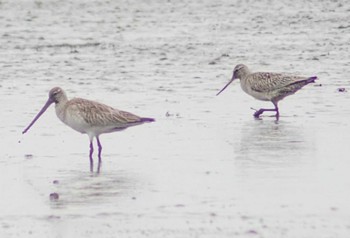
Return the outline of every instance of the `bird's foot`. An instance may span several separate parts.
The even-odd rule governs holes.
[[[271,117],[276,117],[278,121],[279,117],[279,113],[278,110],[274,109],[266,109],[260,108],[262,109],[257,110],[253,108],[250,109],[255,110],[255,113],[253,114],[255,118],[259,118],[261,114],[262,114],[266,111],[276,111],[276,114],[273,116]]]
[[[260,109],[258,110],[251,108],[256,111],[255,112],[254,114],[253,114],[255,118],[259,118],[259,117],[265,110],[264,109]]]

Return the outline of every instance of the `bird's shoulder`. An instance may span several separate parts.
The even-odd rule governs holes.
[[[78,110],[84,113],[94,113],[98,112],[102,113],[111,112],[116,109],[113,108],[107,105],[94,101],[86,99],[80,98],[73,98],[67,102],[67,108],[73,109],[74,110]]]

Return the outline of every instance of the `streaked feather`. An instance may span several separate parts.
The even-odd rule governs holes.
[[[257,72],[257,73],[250,74],[247,78],[247,80],[251,86],[251,89],[257,92],[269,92],[281,89],[290,86],[288,85],[293,85],[298,82],[302,82],[306,80],[307,79],[306,77],[292,76],[282,74],[274,73]]]
[[[115,126],[128,127],[124,124],[131,124],[136,123],[141,121],[141,118],[131,113],[124,111],[119,110],[103,104],[85,99],[79,98],[75,98],[68,101],[65,106],[65,113],[75,113],[79,115],[83,120],[91,126]]]

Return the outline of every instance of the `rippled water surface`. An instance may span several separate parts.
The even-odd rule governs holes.
[[[56,1],[6,0],[0,2],[0,104],[1,108],[0,205],[0,237],[252,237],[345,238],[350,236],[350,146],[349,62],[350,39],[350,7],[346,1],[205,1]],[[155,123],[139,126],[117,133],[102,135],[103,161],[100,173],[90,173],[88,157],[89,146],[88,137],[75,132],[57,119],[52,106],[25,135],[20,134],[45,102],[49,91],[55,85],[65,89],[69,97],[81,97],[97,101],[143,116],[157,118]],[[254,120],[251,108],[270,107],[270,103],[258,101],[243,93],[238,82],[234,83],[219,97],[214,96],[231,77],[233,66],[243,62],[254,71],[288,72],[307,76],[316,75],[321,79],[280,103],[281,116],[278,122],[267,113],[261,120]],[[58,194],[59,199],[50,199],[50,194]]]

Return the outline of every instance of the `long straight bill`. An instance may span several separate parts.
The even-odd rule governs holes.
[[[39,118],[47,109],[53,102],[53,100],[49,98],[43,107],[40,111],[35,117],[29,125],[23,130],[22,134],[26,133],[31,127]]]
[[[231,80],[224,86],[225,87],[221,89],[216,95],[217,96],[227,88],[235,79],[234,75]]]

